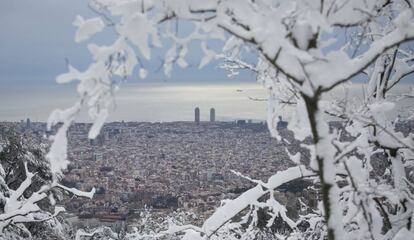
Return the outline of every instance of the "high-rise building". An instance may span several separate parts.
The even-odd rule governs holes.
[[[200,110],[197,106],[195,109],[195,123],[198,124],[200,123]]]
[[[216,109],[212,108],[210,110],[210,122],[215,122],[215,110]]]
[[[29,129],[31,128],[31,122],[30,118],[27,118],[26,123],[26,128]]]

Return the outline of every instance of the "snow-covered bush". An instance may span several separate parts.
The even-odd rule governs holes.
[[[191,224],[199,220],[196,214],[179,210],[173,212],[169,214],[163,214],[157,213],[148,208],[144,208],[139,217],[129,224],[131,229],[127,229],[127,226],[119,232],[115,232],[109,228],[104,226],[96,228],[97,229],[87,230],[81,229],[76,232],[76,240],[176,240],[180,239],[184,233],[183,230],[195,228]]]
[[[65,209],[61,206],[56,205],[57,200],[61,198],[64,190],[68,192],[76,193],[76,191],[69,189],[64,186],[59,184],[51,172],[49,163],[45,158],[47,151],[47,144],[40,141],[29,134],[24,134],[17,131],[17,126],[10,123],[2,123],[0,126],[0,230],[0,239],[41,239],[45,237],[64,240],[70,236],[70,228],[67,223],[58,218],[58,214]]]

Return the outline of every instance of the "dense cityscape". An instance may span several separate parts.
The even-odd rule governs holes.
[[[96,192],[92,200],[78,197],[64,197],[61,202],[68,211],[62,216],[75,228],[90,228],[106,225],[117,231],[127,226],[131,226],[149,208],[153,215],[165,216],[178,210],[196,214],[196,223],[201,223],[217,209],[225,199],[233,199],[255,185],[248,178],[265,181],[274,173],[292,166],[287,154],[286,149],[292,154],[300,151],[303,157],[301,161],[307,165],[308,154],[287,128],[287,122],[280,119],[277,128],[280,134],[291,143],[287,145],[271,137],[265,122],[253,122],[249,120],[238,120],[230,122],[215,121],[215,110],[211,108],[209,121],[200,121],[200,110],[196,107],[194,121],[180,122],[113,122],[105,124],[97,138],[89,140],[88,135],[91,123],[73,123],[68,132],[68,157],[70,164],[61,183],[68,187],[88,191],[95,187]],[[277,194],[278,200],[286,205],[290,216],[295,217],[302,213],[307,213],[308,209],[302,209],[303,201],[314,210],[317,206],[317,202],[320,198],[319,193],[307,188],[311,183],[304,181],[296,181],[289,185],[280,187]],[[13,123],[23,135],[37,138],[39,142],[47,143],[47,136],[54,133],[46,130],[46,124],[29,120]],[[377,156],[372,161],[374,172],[382,175],[386,164],[382,158]],[[409,134],[414,126],[413,121],[396,123],[396,128],[405,135]],[[341,122],[330,122],[332,128],[341,128]]]
[[[229,171],[234,170],[245,174],[251,177],[264,180],[287,163],[287,157],[282,148],[278,148],[275,140],[269,137],[265,127],[261,124],[254,124],[242,126],[232,123],[196,124],[181,122],[174,123],[114,123],[106,125],[98,139],[88,143],[87,134],[88,125],[77,124],[70,132],[70,159],[74,167],[66,175],[65,179],[70,182],[77,183],[78,188],[87,190],[94,186],[105,193],[94,200],[95,206],[81,205],[85,208],[98,207],[98,204],[111,203],[115,207],[123,206],[119,211],[123,212],[130,208],[151,205],[155,207],[173,207],[198,208],[200,213],[213,208],[223,198],[220,194],[246,187],[246,181]],[[263,169],[263,164],[270,167]],[[72,209],[79,209],[76,205]]]
[[[67,218],[80,226],[91,225],[102,222],[109,225],[136,218],[145,207],[164,214],[179,209],[196,213],[202,220],[207,217],[220,205],[221,200],[234,198],[254,184],[235,173],[240,173],[248,177],[265,181],[275,172],[292,165],[283,146],[270,136],[265,122],[253,122],[249,120],[239,120],[231,122],[215,122],[215,110],[211,109],[209,122],[200,121],[200,110],[196,107],[194,121],[158,123],[140,122],[114,122],[105,124],[97,138],[90,141],[87,134],[92,124],[84,123],[74,123],[68,131],[70,164],[62,183],[66,186],[88,191],[95,187],[96,193],[92,200],[80,198],[67,198],[63,201],[68,212]],[[33,123],[28,119],[19,123],[24,132],[37,135],[41,139],[48,134],[45,123]],[[280,121],[278,127],[281,132],[287,135],[286,122]]]

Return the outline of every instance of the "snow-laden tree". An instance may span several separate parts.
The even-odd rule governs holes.
[[[218,208],[201,226],[185,230],[185,239],[219,238],[242,227],[248,234],[258,222],[257,209],[268,209],[269,226],[278,218],[290,227],[291,231],[281,236],[296,239],[414,239],[414,230],[412,226],[413,204],[411,173],[413,142],[413,135],[400,133],[397,127],[404,119],[395,120],[392,116],[398,97],[389,92],[414,71],[413,56],[409,41],[414,39],[414,9],[412,0],[236,0],[92,0],[89,5],[98,15],[88,20],[78,16],[73,24],[77,27],[75,41],[80,42],[105,29],[110,29],[118,35],[111,45],[103,46],[91,43],[87,46],[94,60],[84,72],[69,65],[69,72],[58,77],[59,84],[78,80],[79,100],[70,109],[53,111],[47,125],[62,124],[53,140],[53,144],[48,155],[53,173],[58,174],[67,166],[66,151],[66,131],[82,108],[87,108],[93,124],[89,132],[90,139],[96,137],[113,105],[113,95],[117,88],[117,80],[131,75],[138,66],[140,77],[146,77],[147,72],[143,65],[143,59],[150,59],[152,50],[167,44],[163,65],[165,74],[169,77],[175,64],[183,68],[188,66],[186,59],[190,43],[196,41],[204,54],[198,66],[202,67],[212,60],[223,59],[225,68],[236,74],[239,67],[255,71],[258,80],[268,89],[268,125],[271,134],[279,140],[289,144],[277,131],[278,116],[287,104],[294,109],[288,128],[294,132],[296,140],[312,137],[312,144],[302,144],[310,153],[310,158],[306,160],[298,154],[288,152],[296,166],[276,173],[265,182],[253,180],[256,186]],[[274,198],[274,190],[282,184],[300,178],[311,178],[320,189],[321,199],[320,208],[298,220],[287,218],[286,208]],[[347,98],[328,103],[326,96],[338,88],[350,85],[355,77],[363,78],[367,81],[364,98],[358,100]],[[184,36],[177,34],[181,23],[193,25],[191,31]],[[343,127],[331,129],[328,124],[331,119],[341,119]],[[373,168],[377,159],[384,159],[385,164],[382,170]],[[221,50],[209,46],[212,40],[223,42]],[[244,53],[255,57],[255,62],[247,63],[243,60]],[[308,224],[306,228],[300,227],[305,220]]]
[[[70,233],[70,227],[58,218],[58,214],[64,211],[64,207],[57,205],[58,201],[62,196],[63,191],[80,196],[91,197],[93,193],[84,193],[77,190],[68,188],[58,183],[57,176],[53,176],[50,170],[50,164],[45,158],[48,145],[34,138],[30,133],[22,133],[17,131],[16,126],[10,123],[5,123],[0,125],[0,239],[41,239],[45,237],[56,239],[67,239]]]

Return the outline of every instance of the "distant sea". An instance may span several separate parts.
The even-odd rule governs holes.
[[[217,121],[229,121],[239,119],[250,119],[258,121],[266,119],[266,101],[254,101],[250,99],[266,99],[267,92],[260,84],[253,82],[240,82],[225,81],[212,83],[170,82],[144,82],[121,85],[115,96],[116,105],[107,121],[118,121],[122,120],[129,121],[164,122],[177,121],[194,121],[194,108],[199,107],[201,111],[201,120],[208,121],[210,108],[215,108]],[[76,100],[77,94],[75,85],[66,86],[62,85],[36,85],[23,85],[3,86],[0,90],[0,121],[17,121],[28,118],[34,121],[46,121],[48,116],[53,109],[70,107]],[[363,84],[352,84],[346,92],[341,86],[327,98],[341,98],[348,95],[351,101],[357,101],[363,96],[364,88]],[[405,111],[408,106],[414,106],[413,99],[401,100],[395,110],[404,114],[409,114]],[[413,85],[402,84],[395,89],[393,94],[402,93],[408,93]],[[83,122],[88,121],[87,114],[83,111],[77,121]],[[286,106],[285,113],[289,113],[290,109]]]

